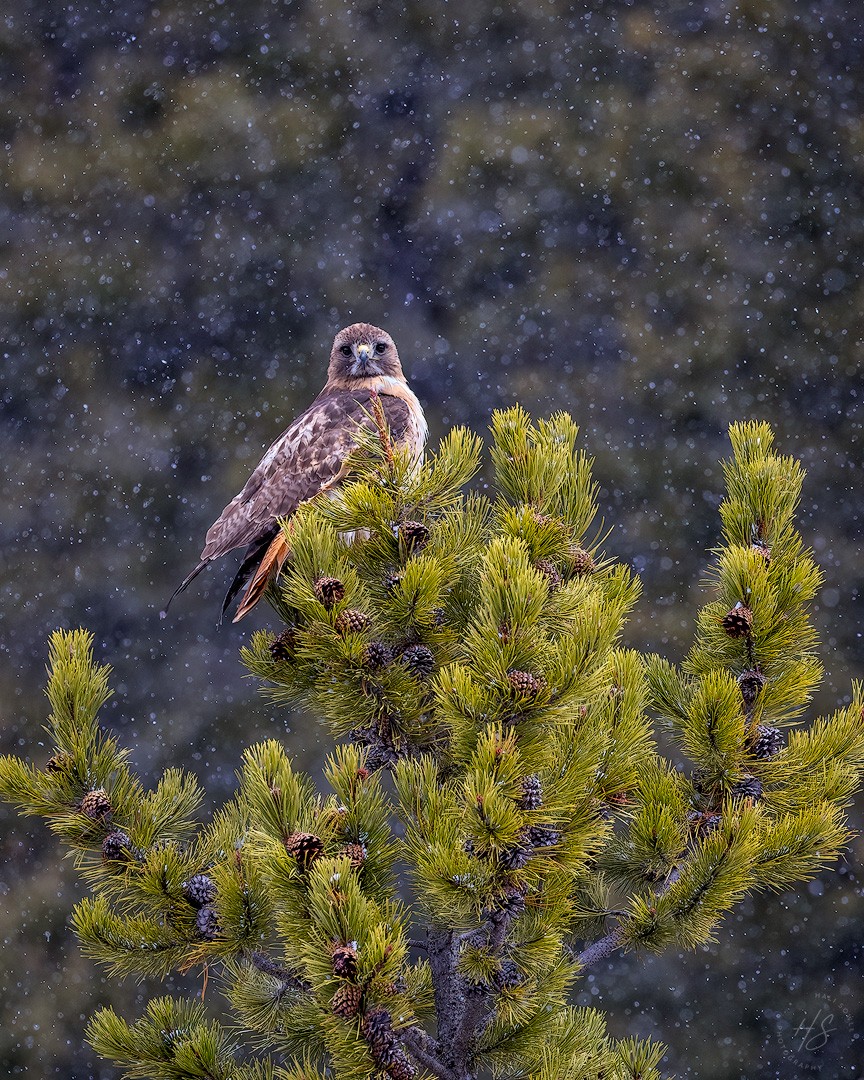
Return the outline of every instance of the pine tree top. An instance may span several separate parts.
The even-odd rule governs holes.
[[[245,1080],[323,1075],[471,1080],[483,1069],[539,1077],[657,1077],[662,1046],[608,1037],[599,1012],[570,1008],[567,995],[583,969],[619,950],[695,946],[715,937],[723,917],[748,891],[785,888],[833,860],[850,837],[844,810],[864,766],[864,709],[859,685],[849,706],[806,727],[800,723],[821,672],[809,610],[821,578],[793,523],[804,474],[794,460],[776,455],[765,424],[734,425],[720,538],[706,582],[711,595],[695,620],[695,644],[681,667],[622,647],[622,627],[639,594],[638,579],[609,555],[593,526],[597,491],[573,421],[563,413],[535,424],[517,407],[492,418],[492,482],[483,492],[465,490],[479,466],[480,440],[457,428],[419,468],[373,433],[357,452],[356,478],[331,500],[304,505],[286,530],[292,552],[268,598],[284,624],[277,633],[257,632],[242,656],[273,701],[310,708],[337,740],[319,784],[296,771],[280,741],[270,739],[244,751],[235,796],[205,824],[197,816],[202,793],[187,772],[169,768],[152,791],[144,791],[115,738],[100,729],[97,712],[110,693],[108,668],[95,664],[90,634],[58,632],[51,641],[48,731],[53,749],[42,766],[0,758],[0,794],[26,812],[41,814],[71,851],[92,892],[73,911],[73,925],[86,952],[117,975],[220,970],[227,1016],[217,1023],[197,1003],[158,997],[134,1025],[103,1009],[87,1029],[93,1045],[132,1076]],[[675,742],[674,760],[660,756],[652,731],[655,717]],[[257,1050],[257,1063],[241,1063],[240,1045]]]

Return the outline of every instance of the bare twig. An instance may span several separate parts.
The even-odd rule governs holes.
[[[617,928],[604,937],[594,942],[580,953],[574,954],[574,958],[581,968],[586,968],[608,957],[619,948],[623,943],[620,932]]]
[[[421,1029],[415,1026],[400,1032],[399,1036],[404,1047],[418,1064],[441,1080],[457,1080],[456,1074],[446,1067],[439,1058],[437,1044]]]
[[[454,953],[458,953],[463,945],[472,944],[476,944],[482,941],[483,927],[481,927],[456,935],[453,939],[452,945]]]
[[[301,978],[277,963],[264,953],[256,950],[248,954],[251,963],[260,971],[283,983],[284,990],[292,989],[305,993],[311,993],[311,986]]]

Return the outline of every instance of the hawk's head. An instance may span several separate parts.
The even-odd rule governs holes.
[[[356,380],[385,376],[404,378],[396,346],[389,334],[379,328],[367,323],[357,323],[343,329],[336,335],[330,357],[328,372],[328,382],[347,387]]]

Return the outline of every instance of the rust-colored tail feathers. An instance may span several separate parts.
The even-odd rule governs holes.
[[[280,530],[276,537],[272,541],[258,567],[251,579],[242,598],[232,621],[236,623],[248,614],[263,596],[269,582],[277,577],[290,552],[290,546],[284,531]]]

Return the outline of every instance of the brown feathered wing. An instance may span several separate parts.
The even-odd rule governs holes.
[[[343,478],[349,453],[357,444],[358,427],[375,430],[369,391],[324,390],[306,411],[296,418],[288,428],[269,448],[243,488],[231,501],[207,532],[199,563],[174,593],[181,593],[208,563],[237,548],[247,546],[247,553],[226,597],[223,611],[258,566],[279,530],[278,519],[290,516],[301,503],[331,488]],[[398,443],[405,434],[409,421],[409,411],[405,401],[390,395],[381,395],[381,401],[393,440]]]

